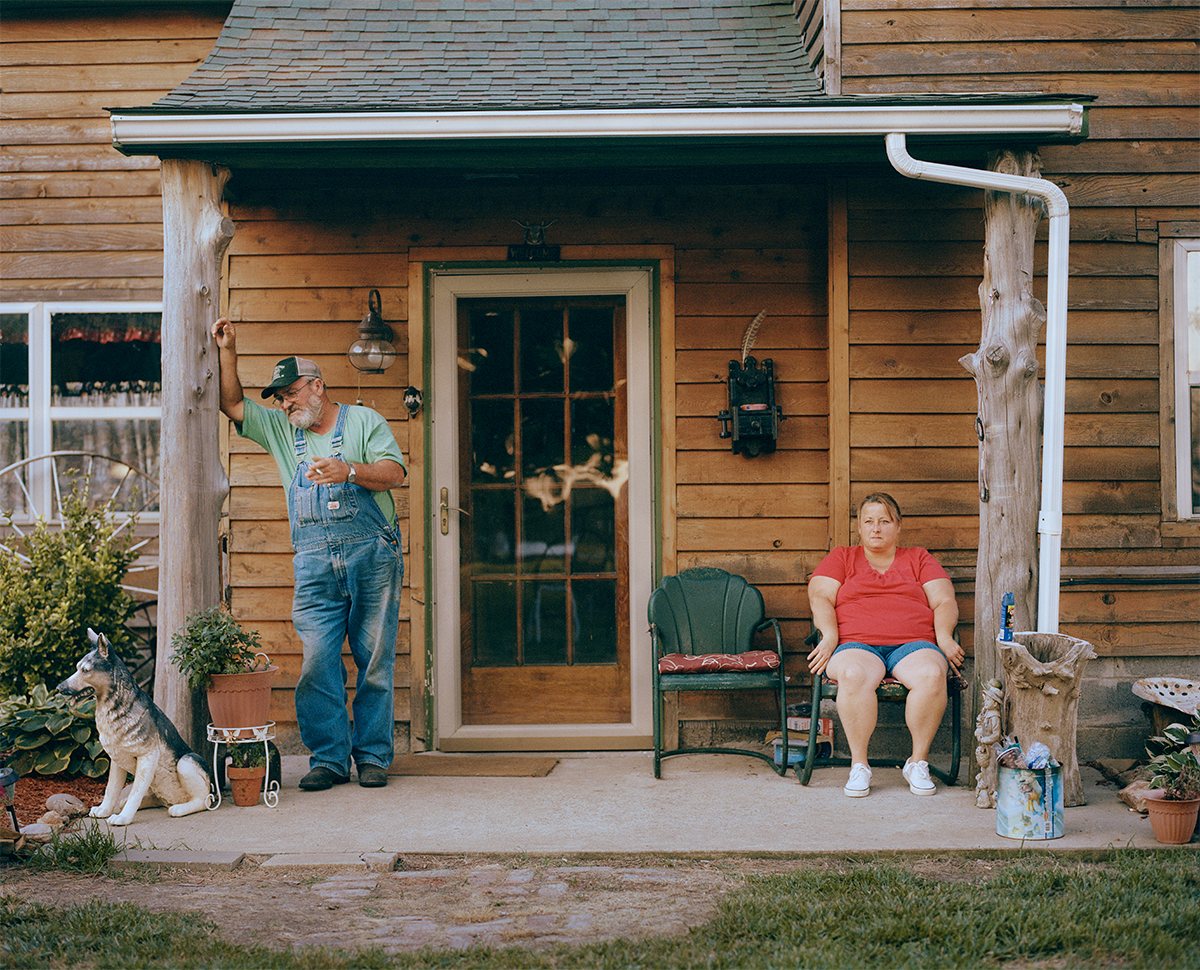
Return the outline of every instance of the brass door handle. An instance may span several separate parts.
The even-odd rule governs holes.
[[[449,511],[455,511],[469,517],[470,513],[463,509],[456,507],[452,507],[448,505],[448,488],[444,487],[440,489],[440,527],[442,535],[448,535],[449,527]]]

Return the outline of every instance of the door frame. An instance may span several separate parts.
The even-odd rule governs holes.
[[[477,264],[426,264],[425,449],[424,530],[428,572],[426,706],[429,718],[426,733],[433,749],[446,751],[638,749],[650,747],[653,733],[649,638],[645,634],[646,609],[660,549],[656,545],[654,422],[658,264],[641,262],[620,265],[575,263],[554,267],[481,266]],[[440,407],[437,389],[457,387],[456,352],[441,352],[447,339],[456,347],[457,300],[466,298],[563,296],[617,294],[625,296],[627,321],[629,446],[629,611],[631,716],[629,722],[564,725],[464,725],[462,721],[458,625],[459,579],[457,571],[443,567],[447,559],[457,564],[458,515],[451,512],[448,535],[440,532],[440,489],[449,488],[449,506],[458,507],[458,430],[453,406]]]

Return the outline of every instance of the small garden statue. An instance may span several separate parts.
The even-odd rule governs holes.
[[[978,716],[975,734],[977,741],[975,756],[980,767],[976,784],[976,807],[987,809],[996,807],[997,769],[995,758],[995,746],[1002,740],[1001,721],[1001,710],[1003,702],[1003,686],[999,679],[993,678],[983,686],[981,701],[981,708]]]

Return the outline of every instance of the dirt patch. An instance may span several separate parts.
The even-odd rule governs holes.
[[[374,946],[392,953],[423,948],[456,949],[476,944],[536,946],[683,934],[712,917],[722,896],[743,884],[748,875],[848,867],[843,859],[727,857],[707,859],[639,855],[603,857],[404,856],[396,872],[371,872],[362,867],[278,867],[261,865],[263,859],[245,860],[236,871],[147,869],[134,876],[83,877],[51,872],[24,872],[12,865],[4,873],[5,891],[30,901],[66,905],[97,896],[136,904],[150,910],[200,913],[227,939],[273,947],[325,946],[347,950]],[[995,877],[1005,862],[948,857],[920,859],[920,872],[937,878],[983,880]]]

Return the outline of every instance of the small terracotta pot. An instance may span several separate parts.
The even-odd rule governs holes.
[[[1185,844],[1190,841],[1197,827],[1197,820],[1200,815],[1200,798],[1180,801],[1165,800],[1160,789],[1145,791],[1144,795],[1151,825],[1157,841],[1164,844]]]
[[[249,767],[239,767],[229,766],[226,771],[232,793],[234,804],[240,807],[250,807],[256,805],[262,792],[266,769],[264,765]]]
[[[278,667],[271,666],[263,670],[232,674],[213,674],[207,693],[210,715],[214,727],[227,729],[258,727],[269,723],[271,695],[273,680]]]

